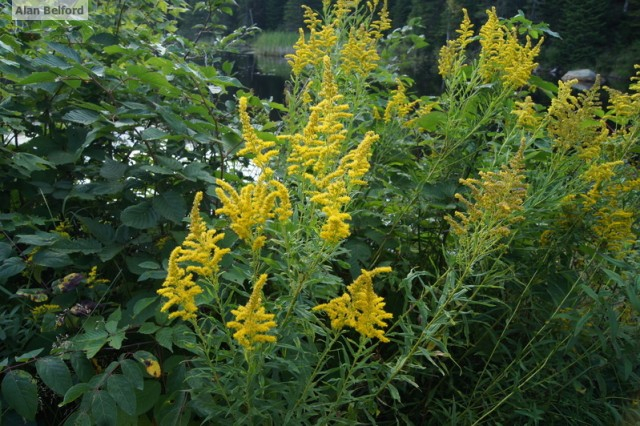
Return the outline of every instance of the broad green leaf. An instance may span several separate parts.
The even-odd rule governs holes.
[[[27,77],[19,81],[18,84],[30,84],[48,82],[54,82],[58,76],[54,73],[50,72],[34,72]]]
[[[160,345],[164,347],[171,351],[172,351],[173,341],[173,328],[163,327],[155,335],[156,342]]]
[[[38,407],[37,385],[35,380],[28,372],[21,370],[11,370],[6,372],[1,384],[2,396],[6,403],[21,416],[28,420],[34,420]]]
[[[142,132],[142,139],[148,141],[157,140],[166,138],[166,137],[170,135],[164,131],[159,129],[155,127],[151,127],[144,129]]]
[[[128,167],[127,164],[115,161],[110,158],[106,158],[103,165],[100,170],[100,175],[106,179],[111,180],[117,180],[121,179],[124,175]]]
[[[15,360],[18,362],[26,362],[36,357],[41,353],[43,352],[44,348],[37,348],[39,349],[32,350],[23,354],[15,356]]]
[[[33,257],[33,263],[37,265],[53,268],[61,268],[67,266],[74,264],[73,263],[72,259],[65,253],[49,249],[45,249],[37,252]]]
[[[135,392],[136,394],[137,407],[136,414],[141,415],[152,409],[158,400],[160,396],[161,392],[161,386],[159,382],[154,380],[145,380],[143,389]]]
[[[133,416],[136,412],[136,399],[134,389],[129,381],[125,376],[118,374],[112,374],[107,380],[107,390],[109,394],[115,401],[118,406],[126,413]]]
[[[150,202],[145,201],[136,205],[130,206],[123,210],[120,216],[122,223],[130,227],[138,229],[147,229],[156,226],[158,221],[158,215]]]
[[[54,164],[42,158],[32,154],[23,152],[13,153],[12,162],[12,166],[25,176],[30,177],[32,172],[43,170],[54,166]]]
[[[58,395],[64,396],[65,394],[72,385],[72,381],[71,374],[67,365],[62,359],[52,356],[47,357],[36,360],[36,369],[41,380]]]
[[[428,131],[435,131],[439,125],[447,119],[447,115],[445,113],[438,111],[433,111],[417,119],[417,124],[422,128]]]
[[[109,346],[110,346],[115,349],[120,349],[125,338],[126,337],[124,328],[113,334],[109,337]]]
[[[187,213],[187,207],[184,198],[181,194],[173,191],[165,191],[155,196],[152,200],[153,208],[163,217],[176,223],[180,223]]]
[[[116,403],[110,394],[110,393],[104,390],[97,390],[92,392],[90,403],[91,409],[91,413],[96,425],[101,426],[117,426]]]
[[[150,322],[146,322],[142,324],[138,330],[139,333],[144,334],[153,334],[161,327],[156,324]]]
[[[115,231],[110,225],[101,223],[94,219],[86,217],[78,216],[77,217],[88,232],[98,240],[103,243],[107,243],[112,242],[115,234]]]
[[[91,363],[83,352],[76,351],[71,354],[70,359],[71,364],[74,371],[78,377],[80,381],[84,382],[88,382],[95,374],[95,370]]]
[[[153,296],[155,297],[150,297],[141,299],[136,302],[133,309],[133,315],[134,317],[138,315],[144,310],[158,300],[158,296]]]
[[[174,344],[182,349],[193,350],[194,346],[196,342],[196,338],[192,330],[189,329],[185,324],[179,324],[172,328],[173,335],[172,339]]]
[[[46,44],[50,47],[49,48],[57,52],[66,58],[71,60],[75,62],[80,62],[81,58],[76,49],[68,45],[63,44],[54,42],[50,42]]]
[[[139,363],[134,361],[130,359],[125,359],[120,362],[120,366],[124,376],[135,389],[142,390],[144,386],[143,374]]]
[[[87,330],[86,333],[78,336],[73,339],[76,348],[85,351],[87,358],[93,358],[107,342],[109,335],[104,329]]]
[[[65,120],[85,125],[89,125],[94,123],[99,120],[101,116],[95,112],[83,109],[76,109],[69,112],[62,117]]]
[[[57,406],[61,407],[74,401],[78,398],[83,395],[90,390],[91,390],[91,386],[87,383],[79,383],[74,385],[68,389],[64,396],[63,401]]]

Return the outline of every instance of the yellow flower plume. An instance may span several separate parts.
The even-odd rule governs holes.
[[[519,42],[516,28],[510,30],[500,23],[494,6],[491,10],[487,10],[488,20],[479,32],[481,48],[479,64],[479,72],[486,82],[490,82],[495,75],[499,75],[504,85],[513,88],[519,88],[527,83],[532,72],[537,66],[535,59],[539,53],[544,38],[540,39],[536,45],[532,46],[530,37],[528,35],[524,47]]]
[[[242,125],[242,134],[245,141],[245,147],[238,152],[238,155],[243,156],[249,154],[254,155],[253,161],[260,169],[265,170],[267,169],[270,158],[277,155],[278,151],[276,149],[272,149],[276,144],[272,141],[265,141],[259,138],[251,124],[249,116],[247,112],[247,107],[248,97],[241,97],[239,100],[239,112]]]
[[[276,217],[281,221],[287,220],[291,216],[292,211],[287,188],[281,183],[275,180],[265,182],[263,173],[255,184],[246,184],[239,193],[224,180],[218,179],[216,193],[224,206],[216,210],[216,214],[223,214],[229,217],[231,223],[230,227],[243,241],[252,244],[253,250],[258,250],[266,240],[260,236],[267,221]]]
[[[374,292],[372,278],[379,274],[391,272],[392,267],[379,267],[371,271],[361,270],[361,274],[352,284],[347,287],[348,293],[336,298],[325,304],[314,306],[313,311],[325,311],[329,316],[332,328],[339,330],[346,326],[352,327],[362,335],[369,338],[378,338],[382,343],[390,340],[384,336],[384,331],[376,327],[385,327],[387,324],[385,320],[393,318],[392,314],[384,311],[385,300]]]
[[[195,319],[197,308],[195,301],[196,296],[202,292],[202,288],[194,282],[194,273],[201,277],[214,280],[219,270],[219,263],[225,254],[229,253],[231,249],[218,247],[217,243],[224,238],[224,233],[216,234],[215,230],[207,228],[199,212],[199,206],[203,197],[203,192],[197,192],[190,215],[191,222],[190,231],[182,245],[175,248],[171,253],[168,264],[168,274],[161,288],[156,293],[168,299],[161,309],[165,313],[175,306],[179,309],[170,313],[169,318],[179,317],[185,320]],[[187,267],[182,267],[180,263],[186,263]]]
[[[238,330],[232,336],[248,351],[254,349],[254,345],[258,343],[270,343],[276,341],[276,336],[265,334],[278,325],[273,320],[276,315],[267,313],[262,303],[262,299],[261,295],[262,289],[267,279],[267,274],[262,274],[255,284],[251,295],[247,304],[231,311],[235,317],[235,321],[231,321],[227,323],[227,327]]]

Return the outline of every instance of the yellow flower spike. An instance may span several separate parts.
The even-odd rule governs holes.
[[[219,264],[225,254],[229,253],[231,249],[218,247],[217,243],[224,238],[224,233],[216,234],[215,230],[207,228],[199,212],[199,207],[203,197],[203,192],[198,192],[195,197],[190,216],[190,231],[182,245],[174,249],[169,258],[167,278],[157,293],[168,299],[161,309],[165,313],[175,306],[179,309],[170,313],[169,318],[179,317],[185,320],[195,319],[197,308],[195,301],[196,296],[203,291],[195,282],[193,274],[209,279],[214,279],[219,270]],[[181,267],[180,263],[187,263],[186,267]]]
[[[190,231],[182,245],[180,252],[175,261],[181,263],[185,262],[192,263],[186,268],[186,272],[191,272],[203,277],[212,278],[219,270],[219,263],[224,255],[230,252],[229,248],[221,249],[216,244],[225,237],[224,233],[217,234],[214,229],[208,230],[198,210],[203,197],[203,192],[198,192],[195,197],[193,206],[190,215]]]
[[[275,336],[266,334],[277,325],[274,319],[276,315],[267,313],[262,303],[261,291],[267,280],[267,274],[262,274],[255,284],[248,302],[245,306],[241,306],[231,311],[235,317],[235,321],[231,321],[227,323],[227,327],[237,330],[232,336],[248,351],[254,350],[256,343],[269,343],[277,341]]]
[[[239,112],[242,125],[242,132],[246,147],[237,152],[242,156],[249,154],[254,155],[253,161],[260,169],[264,170],[268,169],[268,164],[270,159],[278,154],[278,150],[274,149],[269,149],[274,147],[276,143],[272,141],[265,141],[258,137],[250,122],[250,118],[247,112],[247,107],[248,97],[241,97],[239,100]]]
[[[451,226],[453,231],[456,235],[463,236],[469,235],[475,228],[489,225],[493,227],[494,233],[508,235],[509,229],[507,225],[524,219],[516,213],[522,211],[528,185],[524,181],[525,177],[523,172],[524,162],[524,144],[522,144],[519,151],[511,160],[508,166],[503,166],[500,172],[479,172],[480,179],[469,178],[460,180],[461,183],[470,189],[472,202],[460,194],[455,194],[456,198],[466,206],[466,212],[455,212],[453,217],[446,214],[445,219]],[[500,223],[505,223],[503,227],[494,227]]]
[[[376,327],[385,327],[387,324],[385,320],[393,318],[392,314],[384,311],[385,301],[374,292],[372,278],[379,274],[391,272],[392,267],[379,267],[371,271],[361,270],[361,274],[347,289],[348,293],[336,298],[325,304],[314,306],[313,311],[325,311],[329,316],[332,328],[339,330],[346,326],[352,327],[362,335],[369,338],[378,338],[382,343],[390,340],[384,336],[384,331]]]
[[[464,16],[459,28],[455,31],[460,35],[457,39],[447,41],[445,45],[441,47],[439,54],[438,65],[439,74],[443,77],[447,77],[455,73],[458,62],[461,63],[464,59],[464,51],[466,47],[472,40],[474,34],[473,29],[473,25],[469,18],[467,10],[463,8],[462,10]]]
[[[598,210],[596,214],[597,222],[593,229],[595,233],[601,240],[608,250],[618,255],[624,254],[627,247],[632,245],[637,240],[637,236],[633,233],[633,225],[635,221],[635,216],[633,212],[620,209],[615,211],[607,206]]]
[[[169,259],[168,268],[168,275],[161,289],[157,290],[158,294],[169,300],[161,307],[161,312],[166,312],[176,305],[179,309],[170,313],[168,318],[181,318],[184,320],[196,319],[196,315],[197,307],[195,303],[195,298],[198,294],[202,293],[202,289],[193,281],[193,273],[186,274],[184,270],[178,265],[177,258],[182,250],[181,247],[176,247],[172,252]]]
[[[527,83],[531,74],[538,64],[534,61],[539,53],[544,37],[533,47],[530,40],[527,36],[525,46],[519,45],[517,29],[510,30],[500,23],[495,8],[487,10],[488,20],[479,31],[481,48],[479,64],[479,70],[480,74],[486,82],[490,82],[495,75],[499,75],[503,84],[511,88],[519,88]]]
[[[536,115],[535,106],[536,105],[532,100],[531,96],[527,96],[523,101],[519,102],[514,102],[516,107],[511,113],[517,116],[517,125],[523,128],[528,129],[535,129],[539,126],[541,122],[541,118]]]
[[[276,217],[281,221],[285,221],[293,214],[287,188],[282,184],[274,180],[265,183],[263,173],[255,184],[247,184],[241,190],[240,194],[230,185],[221,179],[217,180],[218,187],[216,192],[223,206],[216,210],[216,214],[223,214],[230,218],[231,223],[230,228],[244,241],[251,244],[254,250],[260,249],[266,240],[259,238],[263,227],[267,221]]]

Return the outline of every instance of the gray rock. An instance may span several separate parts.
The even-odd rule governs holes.
[[[589,90],[594,84],[598,75],[596,72],[589,69],[578,69],[569,71],[562,76],[561,79],[564,82],[575,79],[579,81],[571,87],[584,91]],[[605,79],[600,76],[600,82],[601,84],[605,82]]]

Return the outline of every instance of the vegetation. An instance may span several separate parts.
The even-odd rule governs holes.
[[[572,92],[572,82],[553,84],[533,75],[548,29],[521,16],[500,20],[496,9],[486,9],[482,26],[475,26],[464,8],[434,64],[445,84],[441,96],[412,96],[410,79],[399,74],[394,52],[405,41],[402,31],[392,31],[387,2],[322,1],[318,9],[304,8],[305,26],[288,57],[291,73],[284,104],[263,101],[241,87],[217,52],[253,32],[249,27],[228,33],[222,26],[231,10],[225,0],[208,0],[188,12],[182,0],[128,2],[97,2],[89,22],[12,22],[7,6],[0,15],[0,124],[0,290],[5,296],[0,306],[0,414],[7,424],[91,425],[262,424],[631,424],[640,421],[640,261],[638,249],[640,102],[640,63],[626,93],[607,88],[608,104],[601,104],[599,85],[584,93]],[[183,13],[206,13],[192,42],[177,33]]]
[[[457,0],[437,1],[389,0],[389,11],[395,30],[410,26],[430,44],[424,51],[425,63],[420,63],[421,71],[414,75],[422,75],[428,67],[436,62],[439,46],[455,36],[454,30],[461,17],[461,9],[466,8],[472,21],[478,24],[483,22],[485,10],[495,6],[500,17],[511,17],[522,11],[529,20],[548,23],[562,38],[547,39],[539,61],[544,69],[558,68],[565,71],[574,68],[591,68],[602,74],[626,81],[634,73],[633,66],[640,54],[640,0],[591,0],[579,2],[567,0],[550,1],[540,0]],[[229,20],[230,26],[255,24],[265,31],[296,31],[303,23],[302,8],[303,0],[238,0],[237,15]],[[306,1],[310,7],[319,10],[322,6],[320,0]]]

